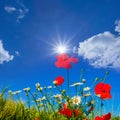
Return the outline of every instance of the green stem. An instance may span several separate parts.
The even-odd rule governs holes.
[[[108,71],[106,71],[106,73],[102,81],[104,84],[104,80],[105,81],[108,74]]]
[[[70,91],[69,86],[70,86],[69,75],[69,70],[67,68],[67,75],[68,87],[68,95],[70,95]]]
[[[40,111],[39,106],[36,100],[36,99],[33,94],[29,91],[29,92],[33,98],[33,100],[34,100],[39,113],[39,118],[40,116]]]
[[[62,84],[60,87],[61,87],[61,92],[63,89]]]
[[[76,96],[78,96],[78,91],[77,93],[78,86],[75,86],[76,90]]]
[[[19,95],[17,93],[16,95],[21,105],[22,111],[22,118],[23,120],[25,115],[24,114],[24,108],[21,100],[20,99]]]
[[[63,98],[66,99],[67,99],[67,96],[64,94],[62,94]],[[60,94],[61,94],[61,92],[58,87],[57,85],[56,87]]]
[[[82,77],[84,69],[82,68],[80,72],[80,82],[82,82]]]
[[[31,97],[27,96],[28,100],[28,108],[30,111],[30,98]]]
[[[90,88],[92,89],[94,86],[96,82],[96,79],[92,84]]]
[[[2,97],[5,93],[7,91],[7,87],[6,86],[0,94],[0,97]]]
[[[53,107],[53,106],[49,100],[46,94],[44,95],[42,91],[40,93],[43,95],[41,96],[45,96],[48,103],[51,107],[55,115],[55,111]]]
[[[80,72],[80,82],[82,82],[82,77],[84,69],[82,68]],[[78,86],[78,91],[82,90],[81,89],[81,86]]]
[[[21,104],[21,102],[20,98],[18,94],[16,94],[17,97],[20,102]]]
[[[94,119],[94,112],[92,110],[92,120]]]
[[[102,100],[101,101],[100,113],[101,117],[102,115],[102,111],[103,105],[104,105]]]

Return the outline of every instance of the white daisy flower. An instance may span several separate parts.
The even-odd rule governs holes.
[[[37,83],[35,84],[37,91],[39,87],[40,89],[40,83]]]
[[[46,100],[46,97],[44,95],[41,99],[42,101]]]
[[[11,93],[14,95],[18,94],[22,92],[23,91],[19,90]]]
[[[77,82],[71,85],[69,86],[74,86],[83,85],[83,83],[79,82]]]
[[[29,87],[22,89],[26,92],[29,92],[30,91],[30,87]]]
[[[73,104],[76,105],[80,104],[81,102],[81,97],[79,96],[73,96],[71,99]]]
[[[41,87],[37,88],[38,91],[42,91],[43,89],[43,87]]]
[[[51,86],[46,87],[49,89],[50,89],[53,87]]]
[[[82,82],[85,83],[86,81],[86,79],[82,79]]]
[[[86,87],[82,89],[84,90],[82,91],[88,91],[92,88],[88,87]]]

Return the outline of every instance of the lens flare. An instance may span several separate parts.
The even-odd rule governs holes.
[[[58,48],[57,52],[63,54],[61,53],[66,53],[66,47],[64,46],[58,46]]]
[[[59,41],[55,43],[51,46],[53,46],[52,52],[53,51],[54,54],[58,54],[69,53],[70,51],[70,46],[68,41],[64,41],[60,40]]]
[[[51,47],[50,52],[49,50],[49,55],[53,55],[64,54],[69,54],[73,53],[73,46],[72,41],[74,37],[73,35],[73,37],[69,37],[69,38],[65,36],[64,37],[60,37],[60,36],[58,33],[57,36],[58,37],[52,38],[52,40],[47,42],[47,45],[48,43]]]
[[[67,45],[65,44],[58,44],[58,46],[57,44],[53,50],[54,50],[54,53],[59,54],[67,53],[69,50]]]

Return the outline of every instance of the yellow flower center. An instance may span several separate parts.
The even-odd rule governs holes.
[[[77,97],[75,100],[75,103],[78,103],[79,101],[79,99]]]

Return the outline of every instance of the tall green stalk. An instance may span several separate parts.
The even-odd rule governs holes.
[[[33,98],[33,99],[35,102],[36,106],[38,110],[39,116],[40,118],[40,111],[38,103],[36,100],[35,96],[29,91],[29,92]]]
[[[68,95],[70,95],[70,87],[69,89],[70,85],[69,74],[69,70],[67,68],[67,76],[68,88]]]

